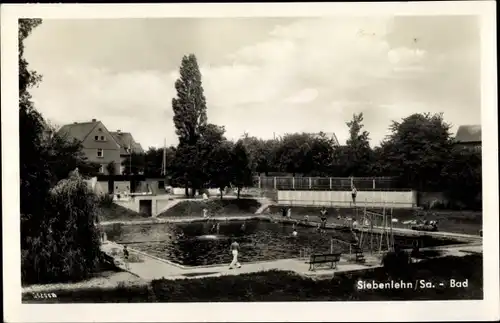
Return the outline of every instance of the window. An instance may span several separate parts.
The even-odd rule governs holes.
[[[103,149],[97,149],[97,157],[102,158],[103,156]]]
[[[120,174],[123,174],[125,169],[125,167],[121,165],[120,166]]]
[[[100,136],[100,140],[103,141],[104,141],[104,136]]]
[[[94,137],[95,141],[98,141],[100,139],[98,138],[100,137],[96,136]]]
[[[104,165],[100,165],[99,172],[99,173],[104,174],[104,168],[105,170]]]
[[[165,184],[164,185],[164,181],[158,181],[158,187],[159,189],[163,189]]]
[[[102,132],[102,128],[98,128],[98,131],[101,132]]]

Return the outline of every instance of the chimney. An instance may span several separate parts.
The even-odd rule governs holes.
[[[117,133],[120,134],[121,132],[120,128],[119,130],[118,128]]]
[[[92,122],[96,122],[97,120],[96,119],[92,119]]]
[[[77,124],[77,122],[72,123],[75,124]]]

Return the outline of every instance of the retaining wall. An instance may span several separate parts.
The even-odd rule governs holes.
[[[277,201],[279,205],[314,206],[337,207],[352,207],[352,199],[350,191],[278,191],[278,196]],[[417,206],[417,191],[357,191],[356,206],[379,207],[412,208]]]
[[[153,217],[157,215],[159,211],[163,210],[167,205],[171,201],[168,195],[160,196],[154,196],[148,195],[150,196],[133,196],[123,199],[113,200],[116,204],[126,208],[139,213],[140,211],[140,200],[151,200],[152,207],[151,214]]]

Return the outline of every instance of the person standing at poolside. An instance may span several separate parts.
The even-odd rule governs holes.
[[[290,206],[287,210],[287,219],[290,220],[291,218],[291,210]]]
[[[229,269],[233,269],[235,265],[239,269],[241,266],[241,265],[238,261],[239,248],[239,244],[235,241],[233,241],[230,247],[230,250],[232,254],[233,258],[231,263],[229,267]]]
[[[204,219],[208,219],[208,210],[205,208],[203,208],[202,213],[202,215]]]
[[[128,261],[129,259],[129,252],[126,245],[125,245],[123,249],[123,254],[125,265],[128,270],[129,267]]]
[[[356,203],[357,191],[355,186],[353,184],[352,186],[352,192],[351,190],[352,202],[355,207]]]
[[[325,207],[323,207],[320,212],[320,214],[321,224],[322,228],[326,228],[327,216],[328,212]]]

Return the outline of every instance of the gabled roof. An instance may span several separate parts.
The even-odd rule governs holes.
[[[463,125],[458,128],[455,138],[455,141],[458,142],[464,143],[473,142],[481,142],[481,126],[479,125]]]
[[[90,132],[96,127],[99,122],[97,121],[91,121],[93,122],[88,122],[68,124],[63,126],[59,129],[57,133],[61,136],[75,139],[81,142],[83,142]]]
[[[125,155],[129,154],[128,153],[127,149],[130,147],[134,153],[142,153],[144,152],[142,146],[134,140],[133,136],[128,132],[110,132],[112,136],[113,136],[120,146],[120,154]]]

